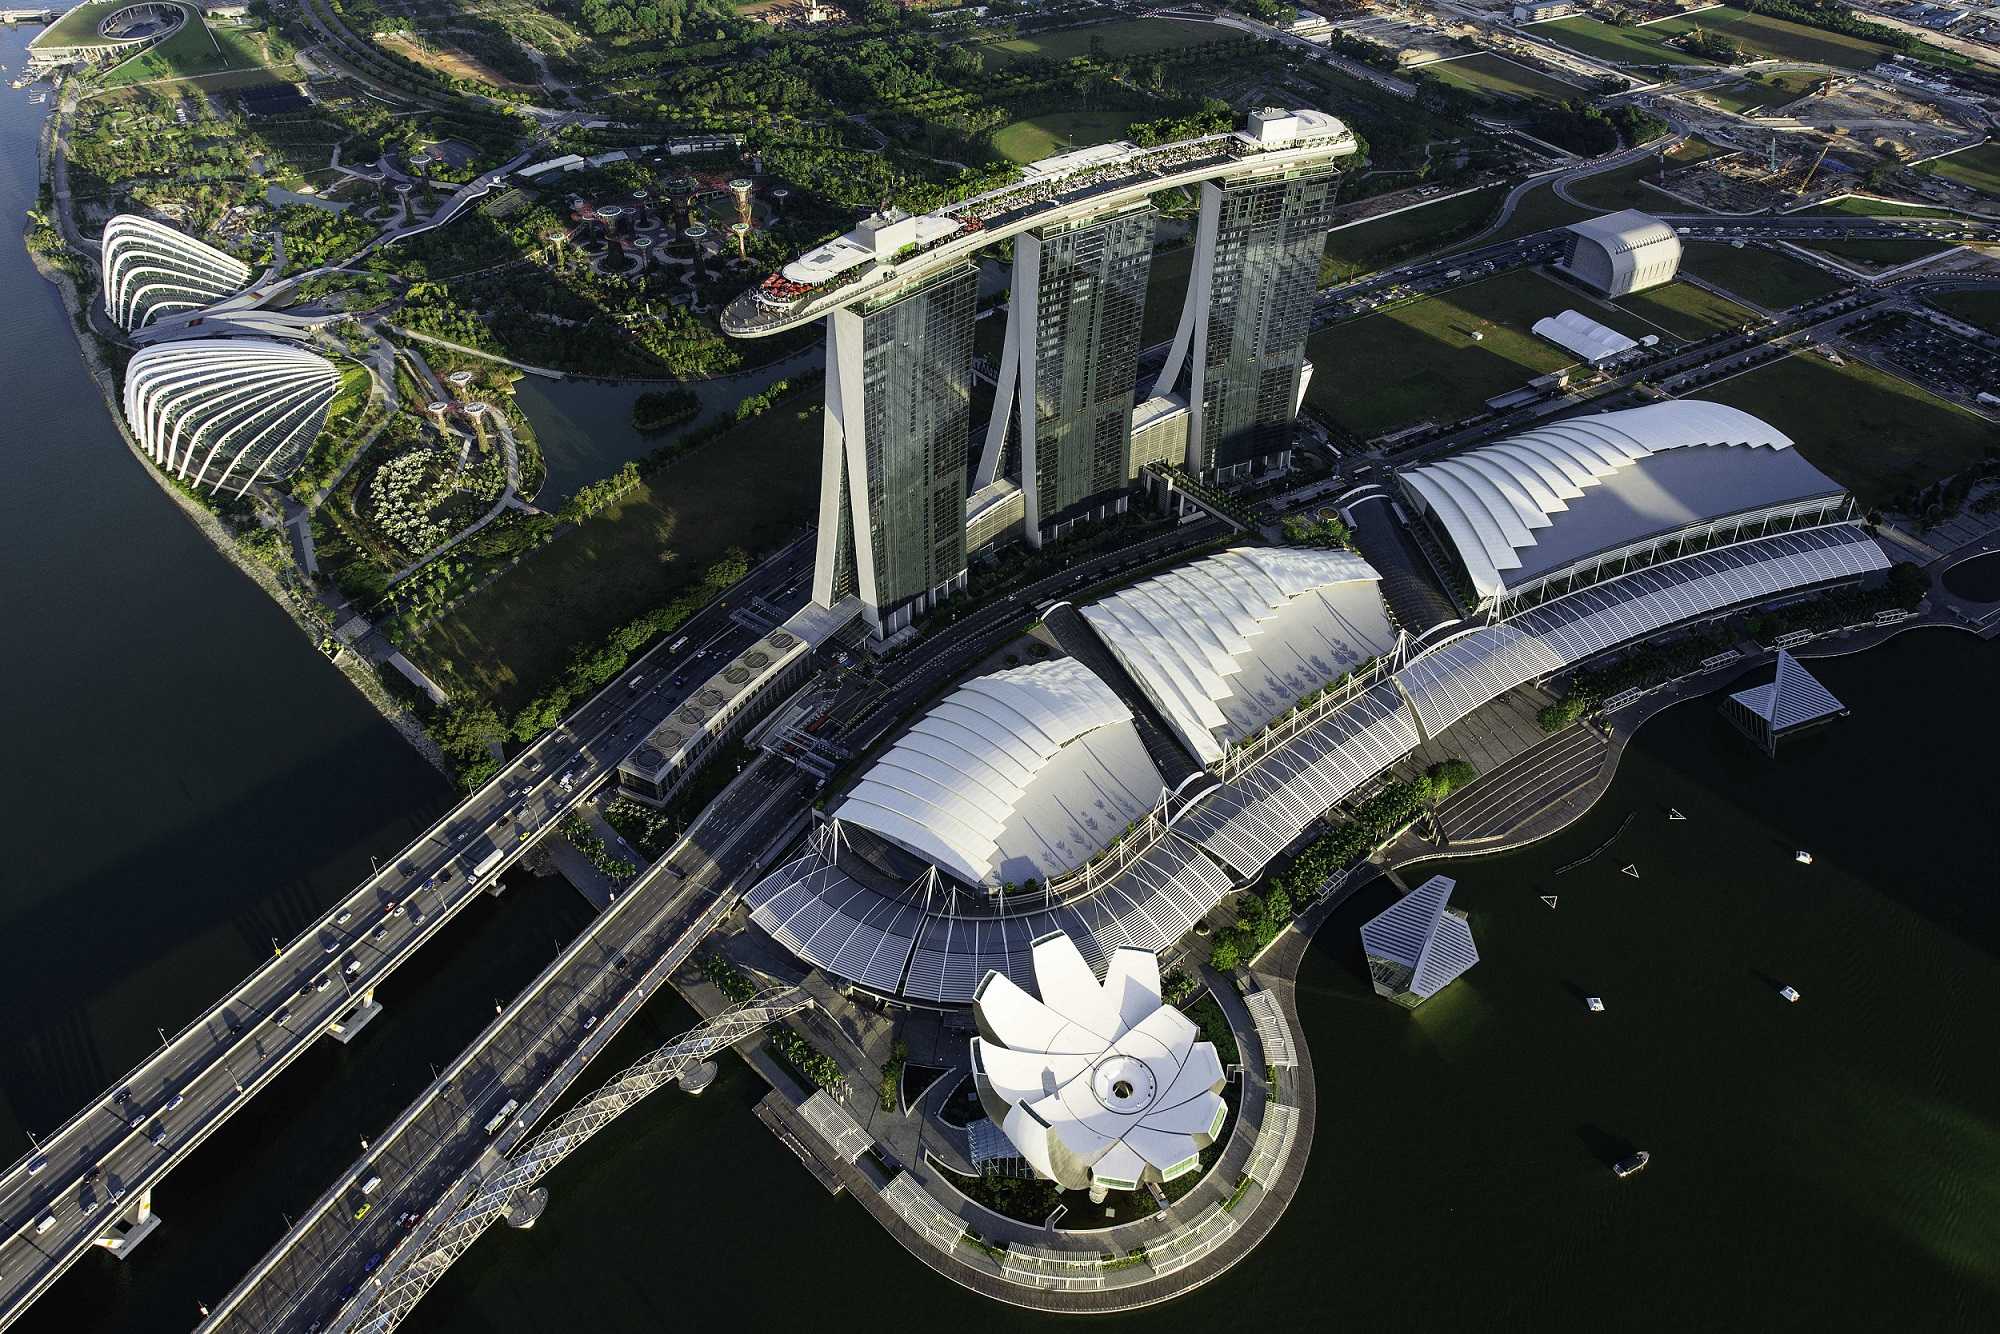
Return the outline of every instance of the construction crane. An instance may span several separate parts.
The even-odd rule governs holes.
[[[1824,160],[1831,146],[1830,142],[1823,143],[1819,154],[1815,159],[1795,193],[1797,197],[1803,197],[1818,168]]]

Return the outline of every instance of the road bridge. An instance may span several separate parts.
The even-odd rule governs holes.
[[[273,941],[273,956],[225,991],[217,1001],[0,1175],[0,1329],[9,1325],[70,1266],[96,1246],[126,1256],[158,1224],[152,1194],[167,1174],[324,1034],[347,1042],[379,1011],[375,989],[481,893],[498,892],[500,873],[573,808],[704,682],[697,672],[674,685],[674,667],[708,653],[724,663],[758,637],[728,616],[727,601],[760,595],[783,605],[800,605],[812,548],[800,538],[752,572],[726,599],[693,617],[674,642],[656,647],[519,756],[288,942]]]

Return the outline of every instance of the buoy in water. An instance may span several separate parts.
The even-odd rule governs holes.
[[[1539,896],[1542,902],[1553,910],[1557,907],[1557,902],[1558,896],[1554,895]]]
[[[1629,864],[1620,869],[1622,873],[1635,879],[1640,877],[1635,864]]]
[[[1676,808],[1670,808],[1668,819],[1671,821],[1684,821],[1687,817]]]

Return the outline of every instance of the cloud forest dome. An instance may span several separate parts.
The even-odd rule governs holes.
[[[282,478],[295,468],[319,432],[339,384],[340,372],[330,361],[296,346],[260,339],[236,338],[166,343],[143,349],[127,366],[123,403],[129,426],[152,460],[179,479],[215,490],[231,484],[239,495],[254,481]]]
[[[1198,1170],[1200,1151],[1214,1142],[1226,1119],[1223,1066],[1214,1044],[1200,1040],[1198,1027],[1178,1010],[1163,1003],[1157,954],[1133,948],[1113,951],[1101,984],[1070,937],[1054,932],[1032,944],[1036,997],[998,971],[984,977],[972,1002],[980,1035],[971,1040],[971,1064],[982,1106],[1036,1171],[1068,1189],[1131,1190]]]
[[[164,316],[198,310],[243,290],[251,280],[251,269],[236,258],[165,225],[139,215],[121,214],[108,221],[103,232],[100,263],[106,313],[121,327],[131,332],[147,327]]]
[[[1403,472],[1397,477],[1403,494],[1436,525],[1454,548],[1481,599],[1507,596],[1595,555],[1732,516],[1778,507],[1840,502],[1845,491],[1796,451],[1788,435],[1735,407],[1695,400],[1674,400],[1621,411],[1566,419]]]
[[[1220,760],[1228,745],[1257,731],[1306,696],[1387,651],[1397,639],[1379,592],[1379,575],[1362,557],[1343,551],[1251,547],[1229,551],[1162,573],[1082,609],[1082,615],[1204,766]]]
[[[1098,852],[1160,799],[1162,781],[1132,726],[1130,710],[1109,687],[1079,662],[1065,657],[982,676],[961,686],[917,721],[865,773],[834,810],[835,818],[870,829],[970,885],[1046,879],[1069,870]]]

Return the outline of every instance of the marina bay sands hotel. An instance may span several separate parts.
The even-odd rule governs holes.
[[[1357,151],[1354,136],[1339,120],[1314,110],[1252,112],[1244,129],[1153,146],[1107,143],[1031,164],[1011,183],[920,217],[891,209],[803,255],[736,299],[722,317],[734,337],[764,337],[830,316],[819,538],[814,597],[824,606],[854,594],[878,643],[904,635],[917,617],[965,586],[968,553],[1019,527],[1033,547],[1084,521],[1123,511],[1147,464],[1177,465],[1204,482],[1226,482],[1287,464],[1295,419],[1311,370],[1304,357],[1339,159]],[[1189,288],[1165,362],[1146,397],[1140,396],[1139,352],[1157,222],[1153,194],[1198,185],[1200,202]],[[971,413],[978,253],[1012,238],[1012,287],[995,404],[974,462]]]

